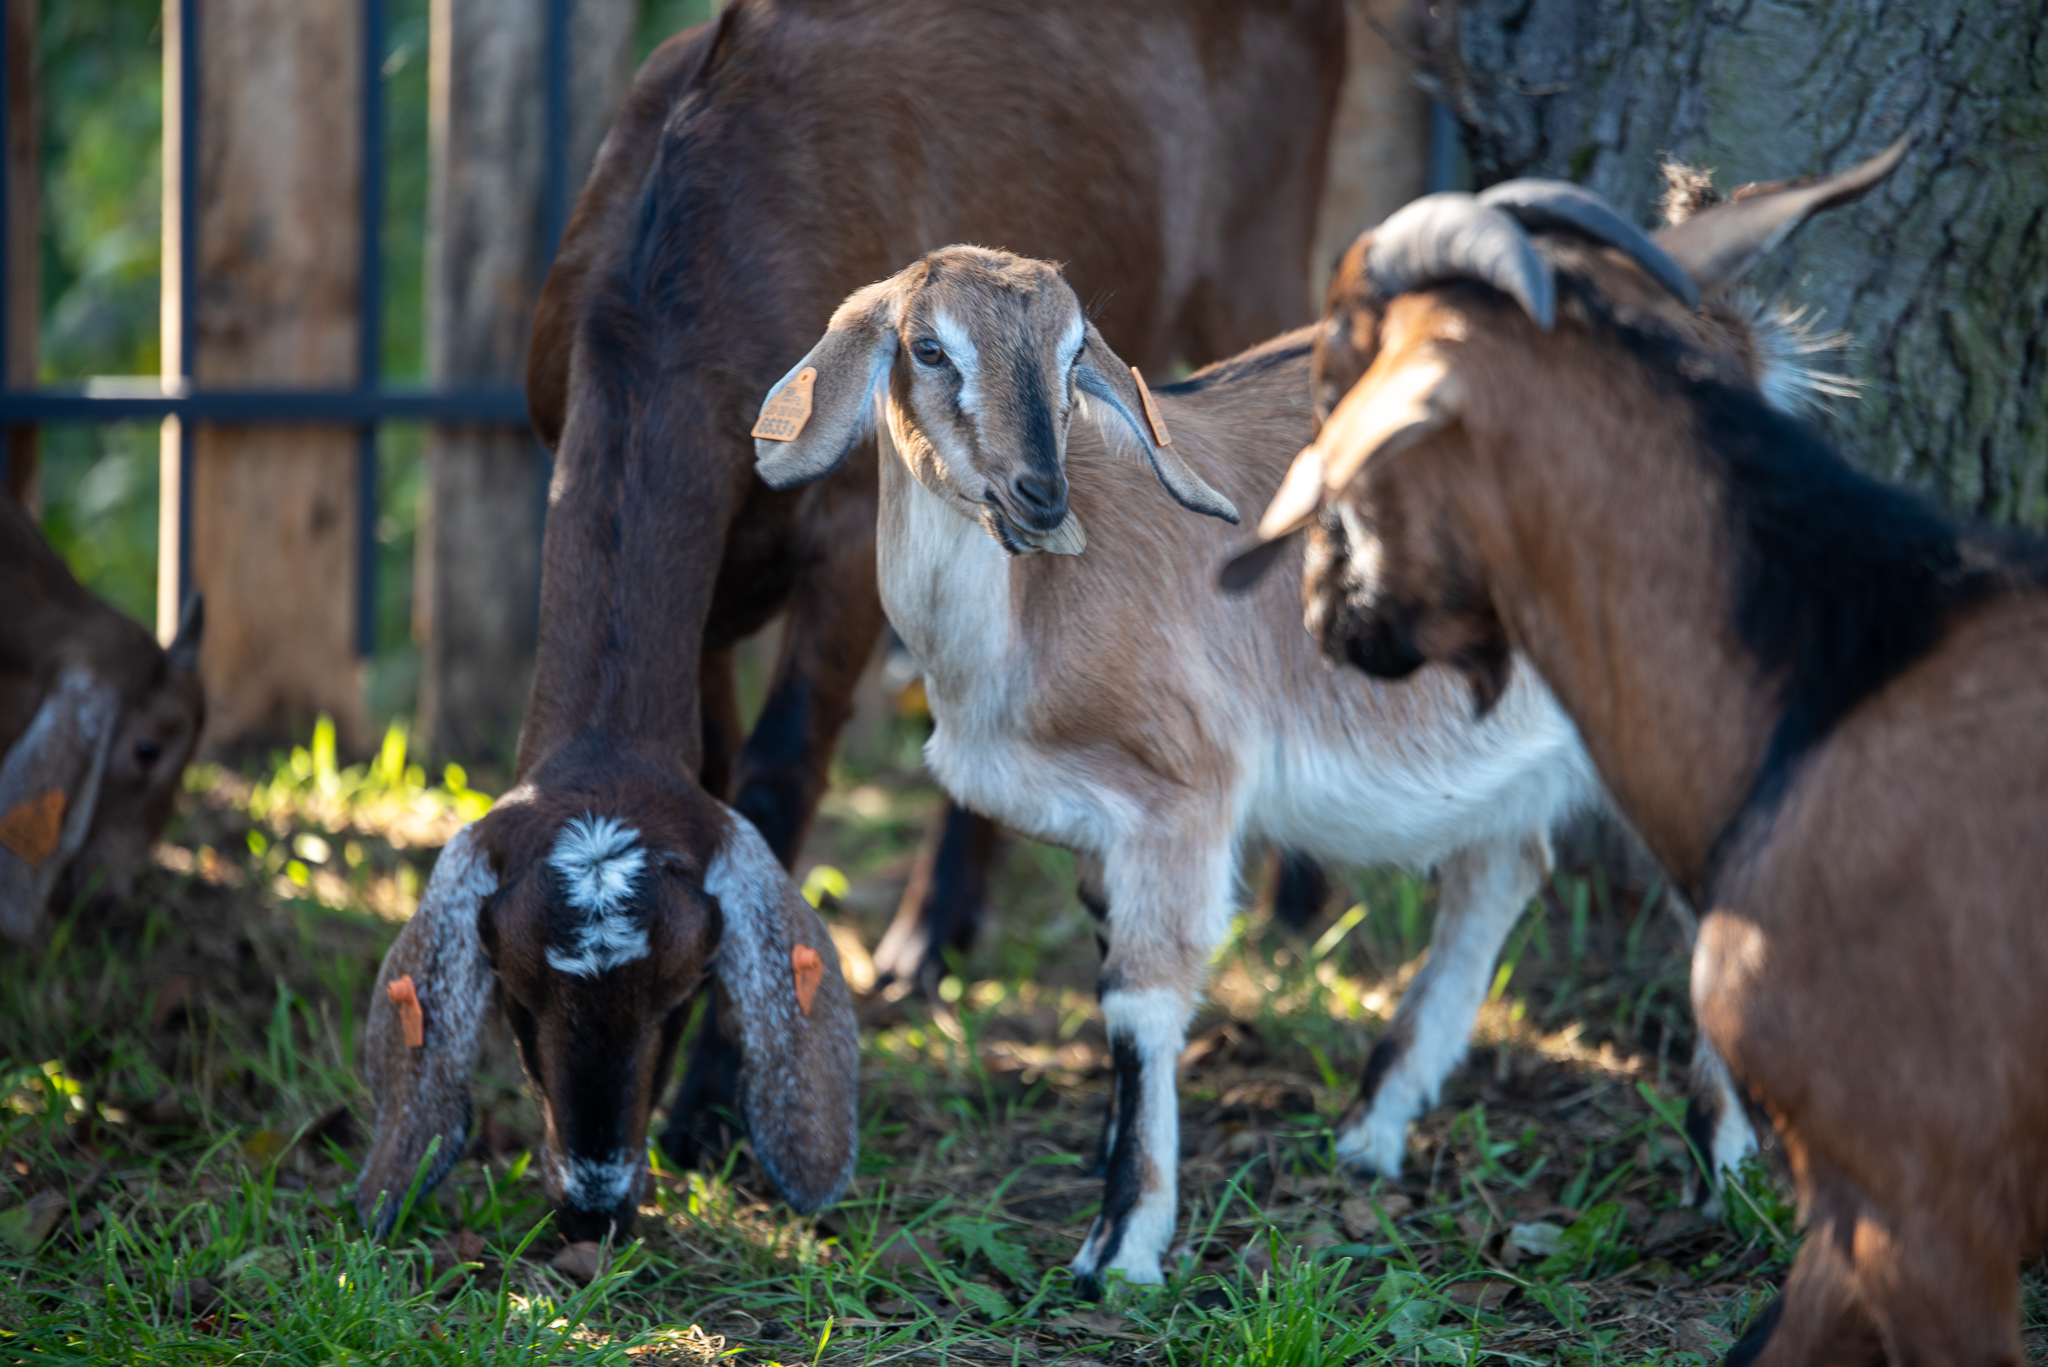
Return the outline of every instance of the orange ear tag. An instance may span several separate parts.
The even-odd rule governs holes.
[[[413,978],[409,973],[387,984],[387,997],[397,1007],[406,1048],[419,1049],[424,1047],[424,1019]]]
[[[1131,372],[1139,392],[1146,417],[1152,431],[1156,445],[1163,447],[1171,444],[1171,439],[1150,390],[1138,368],[1133,366]]]
[[[801,1011],[808,1016],[825,971],[822,959],[816,950],[806,945],[797,944],[791,954],[796,994]]]
[[[812,391],[817,372],[813,367],[805,367],[796,377],[765,404],[750,435],[756,438],[785,442],[795,440],[812,414]]]
[[[0,844],[17,855],[33,868],[39,868],[55,853],[61,838],[62,822],[68,799],[63,789],[51,789],[36,797],[22,801],[0,817]]]

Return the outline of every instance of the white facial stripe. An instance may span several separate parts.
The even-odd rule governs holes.
[[[548,861],[563,878],[569,903],[587,914],[572,951],[549,947],[545,956],[556,971],[592,978],[607,970],[645,957],[649,951],[645,930],[634,922],[627,909],[646,861],[646,851],[638,845],[638,831],[608,817],[585,816],[565,826]]]
[[[943,311],[935,311],[932,317],[933,331],[963,381],[959,399],[960,407],[980,426],[980,395],[978,350],[964,325]]]

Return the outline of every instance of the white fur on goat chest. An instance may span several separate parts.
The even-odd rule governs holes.
[[[1024,834],[1077,850],[1101,850],[1126,805],[1119,794],[1089,780],[1070,757],[1048,750],[1029,724],[1032,664],[1014,618],[1011,577],[1014,561],[979,524],[966,520],[886,454],[882,461],[877,578],[885,613],[922,669],[934,729],[926,747],[926,760],[940,784],[960,802]]]
[[[1203,732],[1235,776],[1228,796],[1239,835],[1275,839],[1324,860],[1346,864],[1395,864],[1422,870],[1474,838],[1543,828],[1594,799],[1597,786],[1574,730],[1541,684],[1523,666],[1489,717],[1475,720],[1468,687],[1447,674],[1388,685],[1314,662],[1303,672],[1313,697],[1284,697],[1250,662],[1275,655],[1253,651],[1242,669],[1215,667]],[[935,777],[956,799],[1022,833],[1079,851],[1104,853],[1145,814],[1138,798],[1155,776],[1123,772],[1136,763],[1122,746],[1080,752],[1035,731],[1036,658],[1017,621],[1013,574],[1022,564],[893,459],[882,460],[877,568],[882,600],[891,621],[922,668],[935,728],[925,753]],[[1290,602],[1247,605],[1283,656],[1291,646],[1313,651]],[[1389,690],[1432,691],[1436,702],[1389,709]],[[1088,574],[1086,555],[1059,564],[1065,573]],[[1389,728],[1390,716],[1411,712],[1408,725]]]

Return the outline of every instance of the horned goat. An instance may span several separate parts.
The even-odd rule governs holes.
[[[1099,990],[1116,1073],[1102,1211],[1073,1266],[1086,1286],[1112,1271],[1133,1282],[1158,1282],[1175,1222],[1176,1060],[1212,954],[1226,933],[1243,842],[1268,838],[1324,859],[1442,869],[1442,903],[1430,958],[1374,1051],[1337,1141],[1338,1155],[1359,1171],[1398,1172],[1410,1123],[1461,1056],[1503,940],[1547,873],[1552,825],[1598,799],[1597,783],[1570,724],[1530,673],[1510,667],[1491,715],[1475,720],[1458,675],[1440,670],[1392,687],[1326,665],[1287,609],[1299,563],[1244,599],[1217,595],[1211,577],[1229,528],[1179,516],[1150,484],[1143,462],[1184,507],[1232,522],[1236,503],[1266,497],[1313,429],[1306,328],[1153,392],[1110,350],[1052,264],[956,245],[846,299],[820,341],[770,393],[756,450],[760,475],[778,489],[830,476],[872,431],[883,436],[877,568],[888,617],[921,664],[935,726],[926,755],[937,779],[963,804],[1080,855],[1108,934]]]
[[[2018,1262],[2048,1236],[2048,949],[2039,914],[2048,814],[2048,543],[1954,523],[1908,494],[1858,474],[1805,426],[1773,412],[1697,343],[1697,320],[1666,309],[1634,268],[1556,232],[1535,235],[1463,202],[1430,221],[1391,222],[1354,252],[1334,293],[1322,379],[1347,393],[1302,463],[1305,499],[1274,509],[1268,534],[1313,514],[1323,571],[1308,584],[1311,617],[1333,650],[1383,676],[1432,660],[1456,661],[1483,700],[1500,690],[1486,663],[1514,647],[1542,672],[1580,729],[1615,801],[1704,910],[1691,988],[1703,1027],[1784,1139],[1806,1232],[1783,1292],[1731,1353],[1730,1362],[2020,1363]],[[1864,194],[1901,160],[1904,143],[1841,176],[1737,197],[1662,234],[1665,249],[1705,287],[1724,285],[1814,210]],[[1530,309],[1523,281],[1555,282],[1555,315]]]
[[[438,1139],[429,1183],[462,1153],[469,1131],[468,1077],[495,981],[547,1122],[540,1169],[564,1233],[581,1242],[630,1223],[644,1188],[646,1130],[690,996],[708,976],[718,987],[709,1042],[740,1038],[685,1080],[663,1142],[690,1148],[689,1118],[732,1081],[764,1166],[793,1204],[812,1209],[839,1193],[854,1160],[855,1026],[830,939],[787,879],[853,689],[883,625],[874,579],[875,465],[867,453],[818,490],[776,494],[751,479],[748,432],[761,396],[850,290],[957,234],[991,235],[1064,260],[1107,301],[1106,324],[1141,355],[1216,354],[1310,315],[1302,285],[1342,52],[1339,0],[1182,6],[1162,0],[1037,0],[940,7],[921,1],[741,0],[649,58],[602,150],[536,318],[528,381],[537,427],[558,450],[547,527],[536,673],[512,791],[445,851],[418,912],[394,945],[370,1004],[368,1060],[379,1125],[356,1200],[382,1230]],[[759,726],[742,748],[729,649],[788,606],[785,648]],[[792,1003],[799,946],[825,976],[807,1015]]]
[[[0,643],[0,881],[0,934],[20,943],[34,936],[50,904],[99,885],[126,896],[170,814],[204,719],[204,697],[196,665],[204,615],[196,595],[188,603],[173,643],[166,650],[144,627],[82,587],[19,503],[0,495]]]

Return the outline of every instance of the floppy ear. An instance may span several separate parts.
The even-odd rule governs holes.
[[[772,487],[784,490],[831,474],[876,426],[876,398],[898,348],[897,326],[902,302],[924,269],[921,263],[889,279],[855,292],[835,311],[823,337],[769,393],[754,429],[757,474]]]
[[[1914,138],[1909,132],[1882,152],[1835,176],[1796,181],[1789,184],[1746,187],[1729,200],[1652,234],[1657,244],[1704,289],[1732,284],[1813,214],[1860,199],[1885,180],[1901,163]]]
[[[1233,504],[1194,473],[1172,449],[1170,435],[1156,419],[1157,411],[1134,371],[1111,351],[1092,322],[1086,329],[1084,350],[1075,370],[1075,381],[1082,391],[1117,414],[1144,451],[1158,479],[1175,500],[1188,509],[1235,524],[1240,518]]]
[[[727,837],[707,869],[704,888],[719,903],[723,931],[713,967],[722,997],[719,1019],[741,1050],[740,1103],[756,1156],[791,1206],[807,1214],[836,1201],[852,1175],[857,1149],[858,1027],[832,938],[816,912],[804,901],[754,826],[730,808]]]
[[[35,933],[58,877],[81,848],[89,831],[120,705],[113,687],[83,669],[69,669],[60,675],[23,734],[0,762],[0,933],[20,943]]]
[[[1249,589],[1277,558],[1277,544],[1310,522],[1326,497],[1340,493],[1372,457],[1404,447],[1454,423],[1463,409],[1463,382],[1440,355],[1426,351],[1382,375],[1367,374],[1334,409],[1315,441],[1298,454],[1258,525],[1259,540],[1227,561],[1218,575],[1222,586],[1235,593]]]
[[[431,1141],[438,1135],[442,1143],[421,1191],[429,1190],[465,1152],[471,1117],[469,1082],[493,978],[478,935],[478,914],[483,900],[496,890],[497,878],[473,823],[459,831],[442,850],[420,905],[387,953],[372,992],[364,1039],[364,1070],[376,1107],[376,1134],[358,1182],[354,1203],[374,1238],[389,1233]]]

